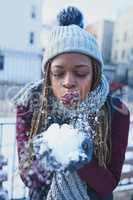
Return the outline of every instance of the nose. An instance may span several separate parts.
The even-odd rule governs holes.
[[[62,81],[62,86],[68,89],[75,88],[76,86],[76,81],[74,76],[70,73],[66,74],[66,75]]]

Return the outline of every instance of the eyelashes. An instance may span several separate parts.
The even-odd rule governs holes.
[[[66,74],[63,72],[58,73],[54,72],[51,72],[51,75],[57,78],[63,78]],[[73,73],[75,77],[81,77],[81,78],[85,77],[90,73],[88,72],[83,72],[85,73],[81,72],[83,73],[75,72]]]

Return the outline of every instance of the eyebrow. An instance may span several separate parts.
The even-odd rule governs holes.
[[[52,65],[52,67],[61,68],[63,68],[63,66],[59,65]]]
[[[76,65],[74,66],[80,68],[87,67],[92,67],[90,65],[82,64],[78,64],[80,65]]]
[[[73,67],[81,68],[86,67],[91,67],[91,65],[81,64],[78,65],[78,64]],[[65,67],[61,65],[60,65],[53,65],[53,67],[60,68],[61,69]]]

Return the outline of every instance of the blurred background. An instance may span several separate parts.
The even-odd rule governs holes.
[[[84,16],[85,29],[96,37],[104,59],[104,72],[108,79],[110,84],[110,91],[112,95],[117,96],[123,100],[130,110],[130,131],[125,163],[120,183],[114,192],[115,200],[133,200],[133,22],[133,1],[129,0],[113,0],[109,1],[105,0],[37,0],[9,0],[0,0],[0,24],[1,28],[0,33],[0,200],[8,199],[26,199],[27,195],[27,188],[25,188],[19,177],[17,162],[17,157],[15,135],[15,110],[11,102],[11,98],[24,86],[31,81],[35,82],[43,77],[41,70],[41,65],[43,54],[45,57],[45,46],[47,42],[47,38],[52,27],[57,25],[56,16],[61,9],[70,6],[74,6],[80,9]]]

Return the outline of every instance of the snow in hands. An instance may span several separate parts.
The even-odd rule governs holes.
[[[59,126],[59,124],[53,123],[48,129],[37,136],[33,139],[33,150],[36,157],[36,158],[40,160],[42,166],[49,171],[63,171],[76,169],[83,165],[91,160],[93,149],[92,139],[86,134],[82,132],[77,129],[74,129],[71,125],[65,124]]]

